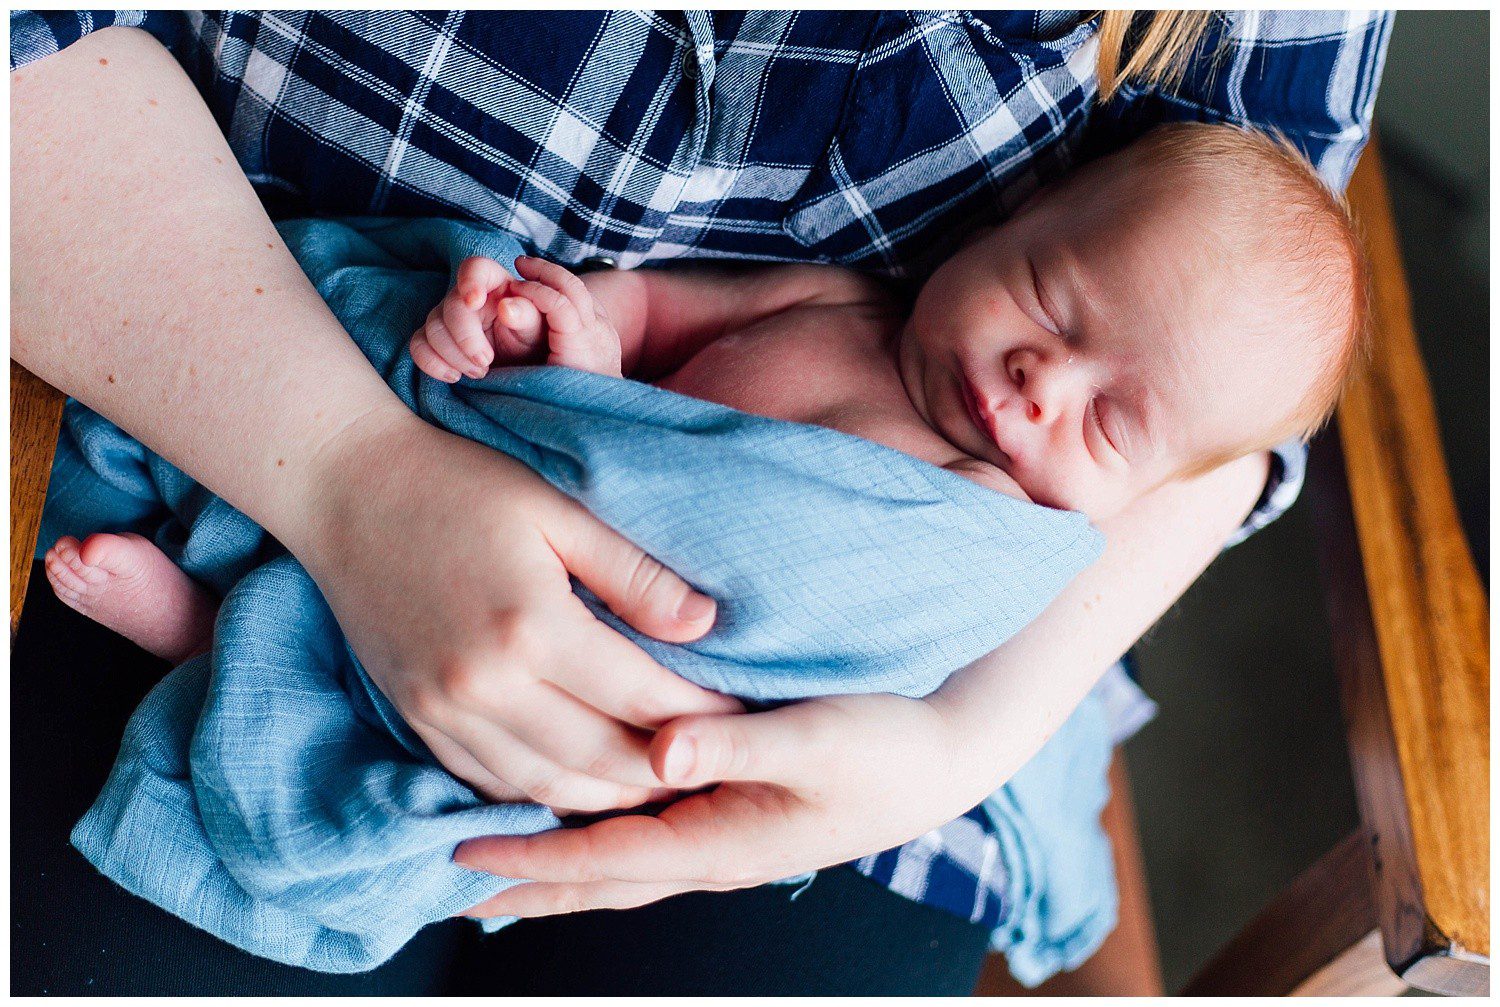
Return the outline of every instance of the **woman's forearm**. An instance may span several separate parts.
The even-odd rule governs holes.
[[[157,41],[136,29],[108,29],[12,74],[12,356],[39,376],[110,418],[282,538],[293,550],[309,494],[316,489],[315,460],[348,424],[380,415],[397,424],[410,417],[339,326],[282,243],[202,100],[182,70]]]
[[[1268,457],[1256,454],[1187,483],[1168,484],[1102,526],[1108,544],[1100,559],[1076,578],[1039,617],[999,649],[957,674],[932,699],[956,730],[964,769],[977,775],[976,790],[996,787],[1023,765],[1068,716],[1106,668],[1154,624],[1218,554],[1222,546],[1253,505],[1266,479]]]

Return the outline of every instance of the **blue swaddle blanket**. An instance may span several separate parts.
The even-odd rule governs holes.
[[[592,611],[679,675],[712,689],[763,702],[876,690],[918,697],[1028,624],[1103,545],[1083,516],[1024,504],[893,450],[829,430],[757,417],[638,383],[559,368],[515,368],[449,387],[418,374],[405,351],[406,338],[445,291],[453,267],[470,253],[509,262],[523,250],[509,236],[452,221],[294,221],[280,226],[287,243],[355,341],[399,396],[426,420],[518,458],[719,602],[718,623],[700,642],[675,646],[639,636],[581,587],[574,587]],[[192,576],[225,597],[211,651],[173,670],[133,715],[104,792],[75,829],[72,841],[97,868],[123,886],[247,951],[290,964],[336,972],[368,970],[388,958],[422,926],[461,911],[515,883],[452,864],[453,847],[474,835],[534,833],[560,824],[539,805],[488,805],[436,763],[361,669],[312,579],[264,530],[106,420],[70,402],[40,539],[129,529],[149,536]],[[1088,952],[1114,923],[1109,848],[1098,826],[1109,730],[1098,704],[1085,704],[1035,759],[989,802],[1011,882],[1010,915],[995,940],[1021,978],[1033,981]]]

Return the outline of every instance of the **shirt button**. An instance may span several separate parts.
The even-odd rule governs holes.
[[[594,256],[584,259],[581,265],[581,271],[588,272],[616,268],[618,264],[616,259],[608,256]]]

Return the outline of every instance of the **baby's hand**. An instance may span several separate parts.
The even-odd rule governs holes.
[[[518,281],[493,259],[474,257],[461,263],[455,285],[411,339],[410,350],[419,370],[440,381],[454,382],[463,374],[481,378],[491,365],[536,362],[543,349],[548,363],[620,377],[620,340],[601,306],[597,306],[584,283],[565,268],[529,256],[517,259],[517,269],[524,279]]]
[[[535,257],[523,256],[516,259],[516,268],[526,282],[515,284],[513,300],[523,301],[544,319],[548,363],[616,377],[622,376],[622,353],[621,338],[603,306],[596,300],[584,281],[565,267]]]
[[[518,283],[496,260],[473,256],[460,264],[455,285],[431,312],[410,341],[410,352],[419,370],[440,381],[455,382],[462,375],[481,378],[493,363],[518,364],[536,357],[543,340],[543,318],[529,300],[513,296]]]

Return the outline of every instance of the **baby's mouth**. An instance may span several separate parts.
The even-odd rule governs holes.
[[[984,410],[981,406],[981,397],[966,373],[962,373],[960,382],[961,394],[967,411],[976,428],[1000,453],[1000,467],[1009,472],[1013,464],[1011,456],[999,446],[993,412]]]

